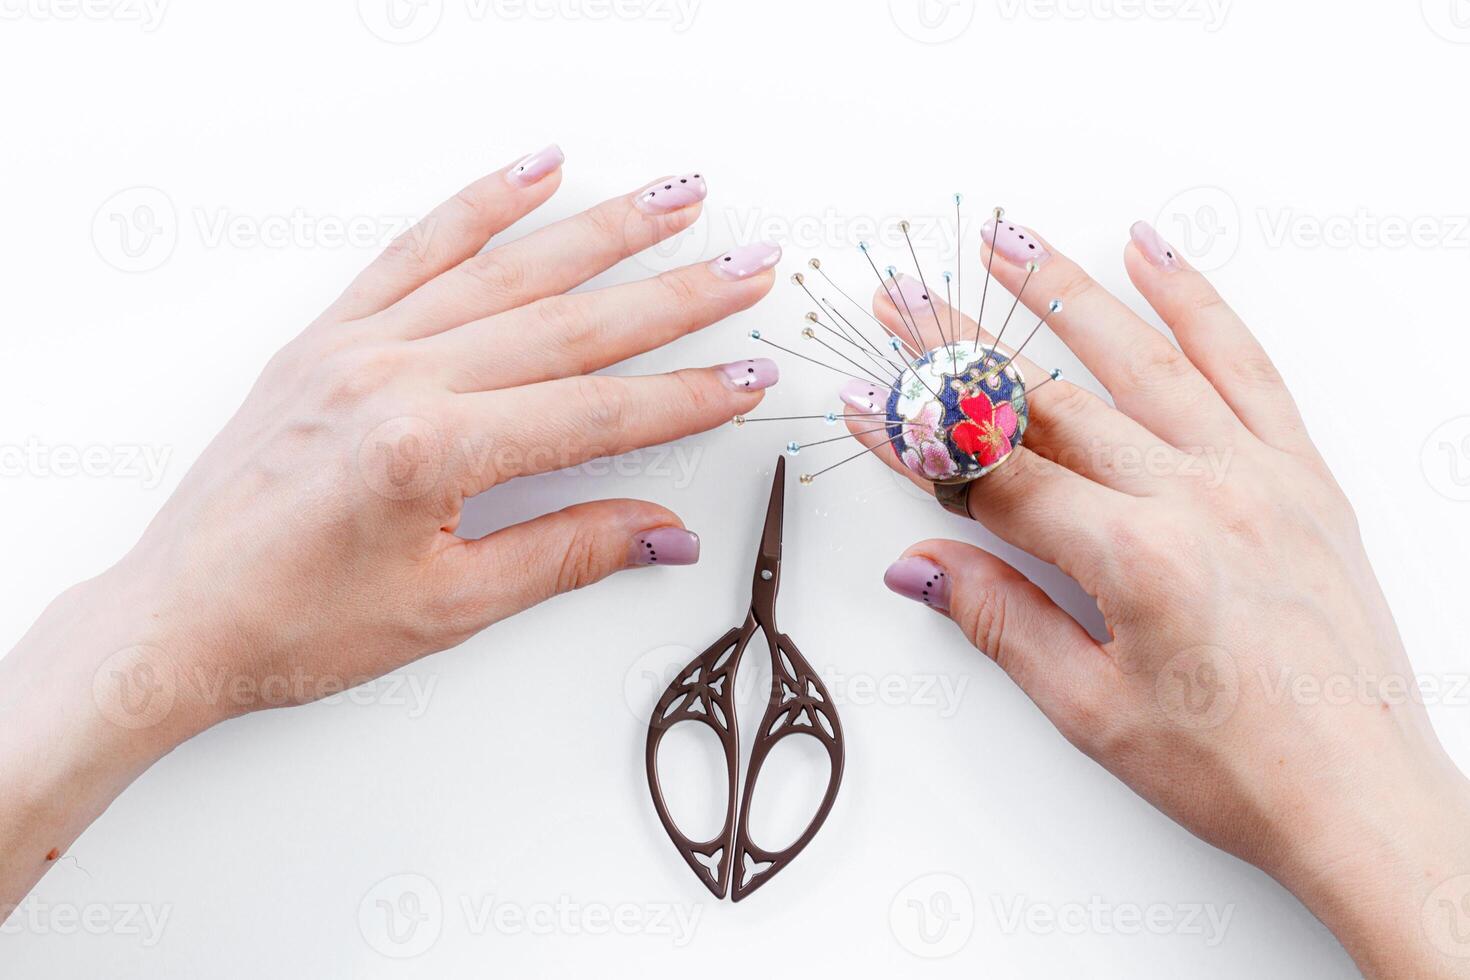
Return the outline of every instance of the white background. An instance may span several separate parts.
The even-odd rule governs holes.
[[[1448,686],[1463,681],[1470,504],[1465,133],[1451,102],[1466,91],[1470,12],[1465,0],[1383,3],[1162,0],[880,0],[824,5],[760,0],[627,0],[612,12],[591,0],[488,6],[476,0],[421,0],[394,29],[382,0],[141,5],[104,0],[80,13],[62,0],[0,0],[3,321],[0,650],[10,646],[53,594],[122,554],[244,394],[264,359],[305,324],[401,224],[475,176],[555,139],[567,150],[566,184],[532,226],[669,173],[700,169],[711,184],[705,217],[675,250],[624,265],[599,281],[623,281],[766,234],[786,241],[785,273],[819,254],[867,295],[852,246],[906,216],[929,228],[928,269],[953,263],[933,229],[955,189],[967,192],[969,281],[982,213],[994,202],[1049,237],[1137,307],[1119,259],[1131,220],[1148,217],[1212,276],[1268,345],[1357,511],[1417,671]],[[848,732],[849,771],[829,824],[794,865],[739,907],[709,899],[656,823],[641,773],[646,714],[667,674],[742,616],[771,460],[794,430],[721,429],[679,444],[676,456],[634,455],[624,476],[588,469],[531,480],[472,505],[475,532],[584,498],[639,494],[674,507],[705,542],[700,566],[631,573],[516,618],[349,701],[253,716],[214,730],[171,755],[126,792],[34,892],[45,908],[107,908],[102,934],[12,923],[0,942],[6,976],[405,976],[682,973],[729,977],[820,967],[920,976],[1350,976],[1354,969],[1331,935],[1268,877],[1194,840],[1065,743],[1013,685],[946,622],[883,590],[881,571],[907,544],[935,534],[975,539],[1013,560],[1091,623],[1097,615],[1074,585],[927,503],[867,459],[790,495],[781,623],[829,680]],[[617,370],[646,371],[753,356],[748,329],[794,339],[807,304],[783,278],[758,308]],[[837,378],[787,358],[766,414],[827,411]],[[1470,767],[1470,694],[1448,687],[1429,709],[1457,761]],[[632,934],[596,934],[580,919],[535,917],[558,906],[621,915]],[[384,905],[405,910],[420,899],[418,931],[387,933]],[[1055,338],[1041,337],[1033,356],[1086,377]],[[168,917],[160,937],[125,927],[132,908]],[[1129,908],[1173,916],[1160,935],[1133,928]],[[156,479],[126,463],[136,449],[167,458]],[[92,475],[68,474],[66,452],[94,446]],[[1089,902],[1102,911],[1048,929]]]

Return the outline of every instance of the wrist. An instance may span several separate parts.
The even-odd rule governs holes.
[[[130,782],[177,745],[210,723],[171,688],[175,673],[168,659],[173,640],[142,589],[113,572],[72,588],[52,602],[13,650],[0,659],[0,790],[0,852],[7,856],[0,870],[0,907],[17,902],[53,861]]]
[[[1367,977],[1401,976],[1446,977],[1470,976],[1470,841],[1463,832],[1470,820],[1470,782],[1444,758],[1441,763],[1419,770],[1401,770],[1391,788],[1364,793],[1346,806],[1311,822],[1280,868],[1271,871],[1334,933]]]

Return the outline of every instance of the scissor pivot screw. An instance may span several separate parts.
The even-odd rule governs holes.
[[[763,580],[768,581],[773,578],[773,573],[769,569],[765,569],[761,571],[760,576]]]

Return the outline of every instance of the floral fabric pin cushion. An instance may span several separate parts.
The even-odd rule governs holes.
[[[913,362],[890,390],[886,406],[888,433],[904,466],[925,479],[940,483],[962,483],[978,479],[1004,462],[1021,442],[1029,420],[1024,380],[1017,365],[1009,364],[1005,355],[980,345],[963,341],[931,350]]]

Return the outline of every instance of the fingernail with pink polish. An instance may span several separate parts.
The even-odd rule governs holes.
[[[695,173],[666,179],[648,187],[637,195],[634,205],[641,211],[651,214],[661,214],[687,207],[704,199],[707,193],[706,183],[699,173]]]
[[[711,261],[708,266],[716,275],[728,280],[738,280],[747,278],[776,265],[782,255],[782,248],[775,243],[757,242],[735,248]]]
[[[534,184],[560,167],[566,158],[558,145],[552,144],[523,158],[506,172],[506,180],[514,186],[523,187]]]
[[[1166,242],[1154,227],[1146,221],[1139,220],[1130,227],[1130,236],[1134,244],[1150,264],[1164,271],[1175,271],[1182,267],[1178,255],[1170,244]]]
[[[999,222],[999,235],[993,218],[982,226],[982,237],[993,249],[995,253],[1015,264],[1024,266],[1028,262],[1044,263],[1050,258],[1050,254],[1030,230],[1013,222],[1003,219]]]
[[[700,540],[697,534],[679,527],[666,526],[645,531],[635,535],[630,545],[628,560],[629,565],[691,565],[698,561],[700,550]]]
[[[899,274],[896,278],[897,291],[899,295],[897,302],[908,305],[904,312],[911,313],[916,313],[921,309],[927,310],[930,303],[930,294],[926,292],[921,281],[905,274]]]
[[[859,380],[852,380],[843,385],[839,391],[839,396],[842,402],[860,413],[871,414],[885,411],[888,391],[873,383]]]
[[[739,390],[755,390],[764,389],[776,384],[779,379],[779,370],[775,361],[765,358],[760,358],[734,362],[719,366],[718,369],[728,385]]]
[[[895,561],[885,572],[884,583],[892,591],[902,596],[928,605],[942,612],[949,610],[950,580],[944,569],[934,562],[924,557],[915,556]]]

